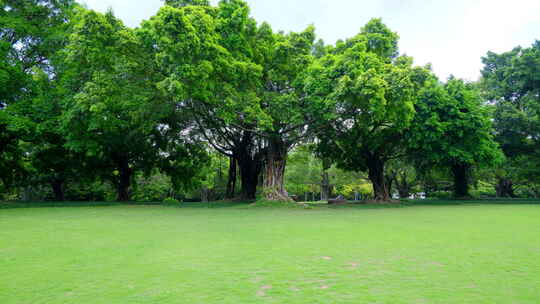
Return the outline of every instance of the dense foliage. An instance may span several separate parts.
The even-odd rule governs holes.
[[[536,41],[530,48],[517,47],[510,51],[500,54],[489,52],[483,60],[485,66],[482,72],[482,79],[481,83],[486,99],[493,103],[495,108],[494,119],[495,136],[507,158],[507,163],[496,170],[497,186],[497,191],[500,196],[507,197],[515,196],[514,190],[515,186],[530,187],[537,193],[540,174],[538,167],[540,159],[540,41]]]
[[[328,45],[316,37],[313,26],[299,32],[276,32],[268,23],[259,23],[251,17],[248,5],[242,0],[221,0],[216,6],[205,0],[167,0],[157,14],[136,28],[128,28],[111,12],[102,14],[83,7],[72,0],[0,1],[0,199],[110,200],[169,201],[232,199],[253,200],[262,195],[267,200],[325,200],[340,195],[350,200],[371,199],[379,202],[417,196],[540,195],[540,119],[540,42],[501,54],[487,53],[481,81],[472,84],[456,78],[440,81],[428,67],[415,66],[412,58],[399,53],[399,36],[379,19],[370,20],[356,36]]]

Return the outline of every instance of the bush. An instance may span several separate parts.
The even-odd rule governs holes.
[[[436,191],[429,193],[428,197],[430,198],[441,199],[452,199],[453,197],[453,196],[452,192],[448,191]]]
[[[169,177],[160,173],[156,173],[151,176],[147,177],[141,175],[136,177],[136,181],[134,184],[132,198],[134,201],[141,202],[158,202],[175,195],[171,194],[172,185]]]
[[[175,206],[177,207],[181,205],[181,202],[178,200],[174,198],[165,198],[162,202],[163,205],[166,206]]]
[[[347,184],[339,186],[336,189],[336,193],[337,195],[341,195],[346,198],[351,199],[355,199],[355,193],[358,193],[362,199],[370,198],[373,197],[373,188],[371,183],[364,182],[364,183],[351,184]]]

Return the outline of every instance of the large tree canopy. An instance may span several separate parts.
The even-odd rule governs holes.
[[[220,152],[237,160],[241,171],[243,198],[254,199],[261,163],[260,150],[252,130],[260,111],[255,93],[256,85],[260,77],[261,68],[252,61],[257,30],[255,21],[248,17],[249,10],[244,1],[222,1],[218,7],[195,5],[167,6],[162,8],[155,17],[143,24],[142,33],[155,47],[155,56],[159,70],[165,77],[158,85],[176,105],[178,115],[191,115],[195,120],[194,131],[192,135],[201,137]]]
[[[494,123],[496,138],[509,161],[497,173],[501,196],[513,196],[513,190],[512,185],[520,179],[524,179],[528,181],[537,180],[540,176],[540,172],[537,165],[530,164],[540,164],[540,41],[536,41],[531,47],[527,48],[518,47],[508,52],[498,54],[490,52],[482,59],[485,66],[482,72],[481,84],[487,99],[495,103]]]
[[[454,192],[456,197],[464,197],[469,196],[470,171],[474,166],[494,164],[501,157],[498,146],[495,142],[491,130],[492,125],[487,107],[483,105],[479,92],[473,85],[451,77],[446,84],[442,84],[434,77],[429,77],[425,82],[424,86],[419,92],[419,98],[416,104],[416,113],[414,122],[408,136],[411,153],[420,167],[440,166],[450,169],[454,179]]]
[[[12,182],[15,176],[20,175],[22,171],[23,153],[20,146],[21,141],[31,141],[36,138],[34,125],[28,115],[33,113],[27,105],[39,95],[39,85],[37,79],[44,79],[38,75],[46,74],[51,77],[55,74],[50,62],[55,53],[64,46],[65,35],[70,19],[71,12],[75,5],[73,0],[21,1],[4,0],[0,2],[0,182],[7,184]]]
[[[264,181],[264,196],[270,200],[289,200],[288,195],[284,187],[284,177],[288,150],[310,135],[307,131],[307,127],[317,115],[318,102],[308,102],[302,89],[305,72],[312,62],[312,56],[313,44],[315,39],[314,28],[311,27],[302,32],[285,34],[281,33],[273,34],[269,26],[263,26],[259,43],[266,47],[261,51],[264,57],[262,59],[263,73],[261,81],[261,86],[258,92],[262,114],[259,119],[258,132],[265,142],[266,151]]]
[[[254,198],[258,176],[264,159],[264,186],[267,199],[288,200],[283,182],[287,151],[306,136],[306,127],[311,120],[312,107],[303,96],[302,88],[303,74],[312,61],[314,30],[310,28],[300,33],[274,33],[267,23],[257,27],[255,21],[249,17],[249,9],[244,1],[221,1],[217,7],[201,5],[184,5],[166,6],[153,18],[143,25],[143,29],[156,41],[158,62],[166,78],[161,84],[183,110],[194,113],[202,136],[221,152],[237,159],[241,170],[243,192],[247,198]]]
[[[181,136],[184,122],[177,117],[171,118],[175,110],[175,105],[161,93],[158,87],[161,77],[154,67],[153,58],[135,31],[127,28],[110,13],[104,15],[91,11],[81,10],[79,18],[65,52],[66,61],[63,73],[63,83],[66,93],[67,110],[63,119],[63,126],[67,140],[67,146],[75,151],[84,151],[89,155],[98,157],[110,165],[109,177],[118,188],[118,200],[129,200],[129,189],[134,172],[138,170],[149,172],[156,167],[166,170],[176,169],[174,176],[187,182],[196,172],[195,167],[200,153],[191,154],[193,146],[186,143],[186,139]]]
[[[356,37],[340,43],[329,54],[321,58],[310,70],[310,75],[306,83],[306,89],[309,93],[309,98],[325,105],[332,115],[326,115],[327,127],[320,135],[321,141],[319,147],[321,152],[334,159],[340,167],[355,171],[368,171],[370,179],[374,186],[375,200],[388,201],[390,196],[384,174],[386,161],[401,156],[404,150],[404,134],[414,116],[415,91],[411,78],[412,71],[411,62],[408,57],[397,57],[397,35],[384,26],[378,18],[369,22]]]

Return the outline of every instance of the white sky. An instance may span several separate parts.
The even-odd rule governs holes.
[[[246,0],[250,5],[253,17],[259,22],[266,21],[276,30],[300,31],[310,24],[315,24],[319,37],[330,43],[355,35],[368,20],[375,17],[381,17],[386,24],[400,35],[400,51],[414,57],[416,64],[432,63],[435,71],[443,80],[451,74],[470,80],[476,80],[479,76],[482,66],[481,59],[488,51],[501,52],[509,50],[518,45],[530,46],[536,39],[540,40],[540,0],[375,0]],[[142,20],[154,15],[162,4],[162,0],[79,0],[90,8],[100,11],[105,11],[109,8],[129,26],[136,27]]]

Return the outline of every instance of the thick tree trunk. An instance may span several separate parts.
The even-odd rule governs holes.
[[[239,154],[237,161],[240,173],[241,185],[240,195],[240,199],[245,200],[252,200],[256,199],[256,195],[259,175],[260,175],[262,167],[262,159],[258,154],[253,156],[246,154]]]
[[[266,154],[265,170],[263,188],[264,186],[264,193],[265,199],[273,201],[291,201],[286,190],[285,191],[284,182],[287,153],[287,147],[280,138],[273,137],[269,139]]]
[[[123,160],[118,162],[119,177],[117,191],[117,201],[125,202],[130,200],[130,191],[131,181],[133,169],[129,167],[129,164],[127,160]]]
[[[498,182],[496,186],[497,197],[510,198],[511,198],[515,197],[513,185],[513,183],[510,179],[502,177],[498,177]]]
[[[470,165],[460,163],[452,165],[451,170],[453,175],[454,183],[454,196],[457,198],[464,198],[469,197],[469,175]]]
[[[242,136],[241,141],[237,143],[233,152],[233,156],[236,161],[236,165],[240,174],[240,180],[241,186],[239,199],[248,201],[256,199],[257,186],[263,163],[263,153],[254,138],[254,135],[250,132],[245,132]]]
[[[228,180],[226,192],[226,199],[230,199],[234,198],[235,194],[236,185],[237,177],[237,161],[234,157],[230,157],[229,162]]]
[[[384,171],[385,161],[375,155],[370,158],[368,165],[368,176],[373,186],[374,196],[374,200],[380,202],[387,202],[391,200],[391,199]]]
[[[65,199],[63,183],[63,180],[59,179],[53,179],[55,180],[51,181],[51,186],[54,194],[55,200],[56,201],[64,201]]]

